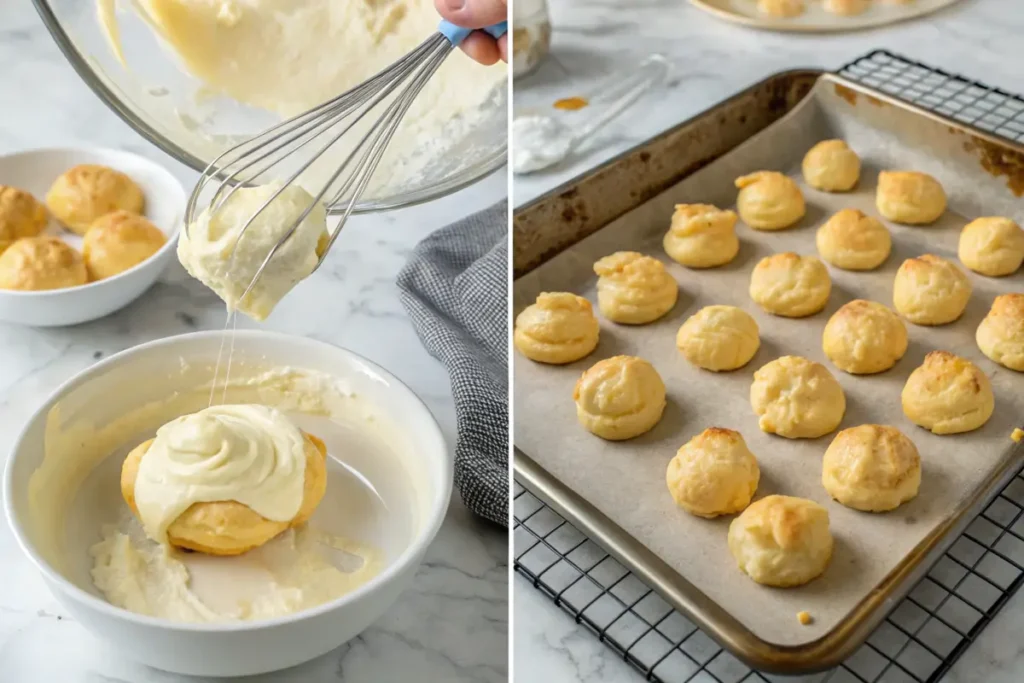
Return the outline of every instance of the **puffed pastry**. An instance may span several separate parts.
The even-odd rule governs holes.
[[[791,252],[773,254],[761,260],[752,271],[749,292],[752,299],[767,312],[784,317],[797,318],[812,315],[824,309],[831,293],[831,280],[827,269],[818,258],[811,256],[801,256]]]
[[[659,260],[636,252],[623,251],[614,253],[599,260],[594,264],[594,271],[599,277],[597,284],[598,304],[601,313],[611,321],[624,324],[644,324],[659,319],[674,307],[678,296],[678,285]]]
[[[789,18],[798,16],[804,12],[804,0],[758,0],[757,6],[760,13],[770,16],[781,18]]]
[[[894,283],[893,300],[895,308],[904,318],[918,325],[941,325],[955,321],[962,315],[971,297],[972,286],[966,275],[952,262],[931,254],[926,254],[916,258],[907,259],[898,269]]]
[[[832,432],[838,427],[845,413],[846,401],[841,385],[823,365],[798,356],[783,356],[765,365],[755,372],[750,391],[751,404],[755,414],[759,416],[759,427],[765,432],[789,438],[816,438]]]
[[[10,186],[0,185],[0,253],[16,239],[38,236],[43,230],[47,222],[47,212],[45,206],[41,203],[30,193]]]
[[[666,404],[666,389],[661,377],[650,363],[640,358],[620,355],[600,361],[584,372],[576,384],[574,394],[579,422],[589,431],[602,438],[614,441],[630,439],[649,431],[660,419]]]
[[[741,434],[732,430],[712,427],[694,437],[679,449],[668,465],[666,481],[670,493],[678,506],[694,515],[707,518],[740,512],[749,504],[757,488],[760,474],[757,460],[746,444]]]
[[[599,324],[590,302],[585,298],[566,292],[544,292],[538,296],[535,303],[525,308],[515,319],[514,346],[525,356],[537,362],[556,364],[571,363],[588,355],[596,348],[599,338]]]
[[[933,177],[924,173],[909,171],[881,171],[878,178],[876,194],[876,207],[884,218],[898,223],[910,225],[925,225],[933,223],[945,212],[947,202],[946,195],[941,184]]]
[[[865,12],[869,4],[868,0],[824,0],[823,7],[828,12],[843,16],[855,16]]]
[[[282,532],[306,522],[316,509],[325,494],[327,481],[326,457],[327,453],[326,445],[315,436],[306,433],[306,455],[302,502],[297,514],[290,522],[273,521],[261,516],[246,505],[232,500],[193,503],[167,527],[167,540],[171,545],[212,555],[227,556],[238,555],[261,546]],[[135,498],[135,487],[140,464],[154,441],[149,439],[130,451],[122,466],[120,482],[122,496],[133,513],[138,516]]]
[[[959,260],[968,268],[983,275],[997,277],[1009,275],[1017,271],[1024,262],[1024,230],[1016,222],[1004,217],[981,217],[966,225],[961,232],[958,249]]]
[[[752,503],[729,525],[728,546],[741,571],[759,584],[777,587],[790,587],[804,584],[821,575],[827,567],[832,556],[833,542],[827,509],[812,501],[789,496],[771,495]]]
[[[820,142],[813,146],[805,155],[802,162],[802,171],[805,182],[813,188],[829,192],[845,192],[854,188],[859,180],[861,166],[860,157],[842,140],[834,139]]]
[[[806,208],[804,198],[800,189],[792,179],[782,173],[771,171],[759,171],[735,179],[735,186],[740,190],[737,199],[737,208],[740,216],[745,223],[755,229],[767,231],[785,229],[797,223],[805,214]]]
[[[58,238],[46,234],[35,237],[23,238],[15,241],[0,254],[0,289],[30,291],[62,289],[86,284],[88,280],[86,266],[80,254]]]
[[[663,240],[663,245],[666,252],[672,259],[685,266],[693,268],[711,268],[729,263],[739,251],[739,241],[735,232],[737,216],[733,211],[719,209],[715,206],[704,204],[680,204],[675,206],[670,228]]]
[[[974,363],[945,351],[932,351],[926,355],[923,364],[912,372],[905,385],[901,395],[903,411],[910,420],[936,434],[944,435],[971,431],[981,427],[988,421],[994,411],[994,396],[989,379]]]
[[[85,164],[71,168],[57,178],[46,195],[46,204],[53,216],[69,230],[79,235],[84,235],[96,219],[106,214],[119,210],[142,214],[145,204],[143,192],[135,182],[125,174],[105,166]]]
[[[818,252],[824,260],[841,269],[853,271],[866,271],[875,269],[883,263],[890,254],[892,243],[889,231],[879,220],[856,209],[844,209],[831,216],[816,232],[816,244]]]
[[[919,454],[913,442],[895,427],[882,425],[866,424],[840,431],[826,450],[823,460],[822,484],[831,497],[847,507],[866,512],[888,512],[917,496],[921,480],[921,462]]]
[[[99,280],[111,277],[132,268],[155,254],[167,241],[166,235],[145,218],[137,214],[122,210],[100,216],[86,233],[83,242],[83,255],[91,280]]]
[[[750,361],[760,347],[759,329],[755,320],[748,313],[736,307],[723,305],[706,306],[686,320],[678,331],[676,339],[677,348],[689,362],[701,368],[717,372],[738,369]]]
[[[904,355],[908,347],[908,335],[904,323],[893,311],[880,303],[863,300],[854,300],[842,306],[828,321],[823,332],[823,352],[840,369],[851,374],[873,374],[885,371],[894,366]]]
[[[1024,293],[1010,293],[996,297],[989,312],[978,327],[976,334],[976,341],[980,350],[993,361],[1018,372],[1024,372]]]

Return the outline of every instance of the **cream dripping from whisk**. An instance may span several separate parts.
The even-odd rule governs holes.
[[[291,289],[315,269],[320,251],[328,236],[325,207],[300,186],[288,185],[265,209],[260,208],[282,187],[279,183],[247,188],[238,188],[214,213],[209,206],[180,234],[177,251],[179,260],[188,272],[215,292],[231,310],[239,310],[255,320],[262,321]],[[310,205],[315,205],[293,234],[281,245],[243,302],[242,297],[275,244],[282,239]],[[239,239],[244,226],[255,214],[255,218]]]
[[[273,408],[257,405],[220,405],[172,420],[159,429],[153,442],[140,463],[135,486],[135,502],[146,534],[158,542],[166,542],[168,527],[195,502],[237,501],[270,521],[286,522],[294,518],[302,505],[306,460],[304,435],[284,414]]]

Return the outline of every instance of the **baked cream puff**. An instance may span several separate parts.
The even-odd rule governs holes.
[[[38,201],[30,193],[10,186],[0,185],[0,253],[16,239],[28,237],[34,237],[40,234],[46,226],[48,216],[44,205]]]
[[[932,351],[926,355],[923,364],[911,373],[901,394],[901,400],[904,413],[914,423],[940,435],[961,433],[978,429],[988,421],[994,410],[994,396],[989,378],[975,365],[967,360],[945,351]]]
[[[921,480],[921,459],[913,442],[895,427],[867,424],[843,430],[837,434],[827,449],[823,459],[822,484],[831,497],[847,507],[868,512],[890,511],[917,496]]]
[[[60,289],[84,285],[88,280],[86,267],[81,255],[66,243],[48,234],[35,237],[23,238],[15,241],[0,254],[0,289],[31,291]]]
[[[798,356],[783,356],[765,365],[755,372],[750,391],[750,399],[753,410],[759,418],[759,426],[764,431],[788,438],[816,438],[832,432],[838,427],[845,413],[846,405],[845,395],[840,384],[823,365]]]
[[[672,309],[678,297],[678,285],[660,260],[635,252],[623,251],[614,253],[599,260],[594,264],[594,271],[599,277],[597,284],[598,304],[601,313],[611,321],[624,324],[645,324],[660,318]]]
[[[946,195],[942,186],[934,177],[924,173],[909,171],[880,171],[876,192],[876,207],[884,218],[898,223],[910,225],[925,225],[933,223],[944,213],[947,203]]]
[[[670,228],[663,240],[663,245],[666,252],[672,259],[685,266],[693,268],[711,268],[729,263],[737,255],[739,248],[739,241],[735,233],[737,215],[731,211],[724,211],[712,205],[700,204],[678,204],[675,208]]]
[[[576,384],[574,392],[578,420],[587,430],[600,437],[609,440],[625,440],[641,435],[655,426],[660,419],[666,405],[666,389],[663,381],[653,366],[645,360],[631,356],[616,356],[598,362],[582,374]]]
[[[858,299],[851,301],[839,308],[826,324],[823,334],[823,351],[838,368],[851,374],[874,374],[887,370],[903,357],[908,347],[908,335],[904,323],[894,312],[880,303]]]
[[[596,348],[599,338],[599,324],[589,301],[574,294],[562,292],[544,292],[539,295],[534,303],[524,309],[515,319],[514,345],[522,354],[534,361],[552,364],[571,363],[588,355]]]
[[[812,256],[801,256],[791,252],[773,254],[761,260],[752,271],[749,290],[750,297],[767,312],[784,317],[799,318],[815,314],[826,307],[831,291],[831,279],[827,269],[820,260]]]
[[[171,421],[158,430],[155,438],[146,441],[130,451],[121,468],[121,494],[149,537],[162,543],[214,555],[238,555],[262,545],[286,529],[300,525],[309,519],[324,496],[327,480],[325,443],[300,430],[278,410],[258,405],[219,405]]]
[[[806,209],[804,197],[796,183],[790,178],[782,173],[771,171],[759,171],[735,179],[735,186],[740,190],[737,199],[737,207],[740,217],[751,228],[768,231],[785,229],[794,225],[805,215]]]
[[[727,540],[728,546],[741,571],[759,584],[777,587],[790,587],[804,584],[822,574],[830,562],[834,543],[830,528],[828,511],[813,501],[789,496],[771,495],[752,503],[730,524]]]
[[[678,506],[696,516],[710,518],[742,511],[750,502],[757,488],[760,476],[757,460],[747,446],[741,434],[732,430],[714,427],[706,429],[679,449],[667,467],[666,480],[670,493]]]
[[[813,146],[806,154],[802,162],[802,171],[805,182],[813,188],[829,192],[845,192],[853,189],[859,180],[861,165],[858,155],[842,140],[835,139],[820,142]]]
[[[142,213],[145,203],[143,192],[135,182],[125,174],[105,166],[85,164],[71,168],[57,178],[46,195],[46,204],[53,216],[69,230],[83,236],[96,220],[106,214],[122,209],[132,213]]]
[[[111,277],[132,268],[155,254],[167,241],[167,237],[162,231],[140,215],[123,210],[119,210],[100,217],[92,225],[85,235],[83,242],[83,255],[91,280],[99,280]]]
[[[701,368],[716,372],[735,370],[745,365],[753,358],[760,346],[759,329],[755,320],[743,310],[732,306],[715,305],[705,307],[686,320],[678,331],[676,339],[677,348],[689,362]]]
[[[895,308],[904,318],[918,325],[940,325],[953,322],[963,314],[972,294],[972,286],[966,275],[952,262],[931,254],[925,254],[919,257],[908,259],[898,269],[894,282],[893,301]]]
[[[958,255],[961,262],[971,270],[986,276],[999,277],[1015,273],[1024,261],[1024,230],[1013,220],[1003,217],[982,217],[971,222],[962,229],[958,247]]]
[[[994,300],[990,310],[979,326],[976,332],[976,341],[980,350],[990,359],[1012,370],[1024,373],[1024,293],[1011,293],[998,296]]]
[[[824,260],[841,269],[853,271],[865,271],[875,269],[887,259],[891,250],[892,243],[889,231],[879,220],[856,209],[844,209],[831,216],[816,232],[816,245],[819,253]]]

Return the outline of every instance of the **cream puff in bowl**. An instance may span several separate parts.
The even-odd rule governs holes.
[[[151,227],[143,240],[117,229],[112,231],[127,239],[109,240],[107,235],[89,244],[83,237],[64,228],[56,219],[49,220],[37,238],[59,239],[78,254],[77,260],[84,260],[86,251],[96,256],[90,268],[95,276],[86,281],[70,280],[62,288],[31,289],[0,286],[0,322],[42,327],[69,326],[103,317],[128,305],[152,286],[173,258],[187,197],[181,183],[164,168],[140,156],[115,150],[66,148],[53,148],[24,151],[0,156],[0,175],[4,181],[35,198],[39,204],[56,179],[71,168],[88,165],[110,168],[131,179],[145,196],[144,213],[139,217]],[[32,207],[27,221],[23,205],[18,223],[20,232],[37,229],[40,212]],[[45,267],[40,272],[52,273],[52,269]],[[110,220],[104,216],[99,217],[100,222]]]
[[[220,330],[156,340],[102,360],[64,383],[28,419],[15,441],[4,475],[4,508],[17,542],[66,612],[116,651],[152,667],[181,674],[211,677],[254,675],[290,667],[323,654],[356,636],[388,609],[411,580],[444,519],[452,489],[453,461],[443,434],[425,404],[392,374],[351,352],[316,340],[260,331],[237,331],[230,385],[214,409],[255,404],[287,421],[303,458],[323,458],[326,479],[322,497],[311,516],[243,555],[225,556],[167,548],[150,537],[120,493],[124,459],[152,439],[140,466],[156,456],[161,429],[182,417],[202,413],[209,405],[210,383],[221,342]],[[232,534],[252,529],[219,507],[189,519],[190,532],[216,530],[202,523],[222,518],[233,525]],[[134,486],[135,505],[179,503],[173,495],[146,498],[140,468]],[[198,448],[202,441],[180,439],[173,442],[209,459],[218,457],[217,449]],[[230,460],[244,472],[260,471],[262,461]],[[277,487],[262,502],[274,502],[287,487]],[[326,457],[315,442],[303,434],[322,440]]]

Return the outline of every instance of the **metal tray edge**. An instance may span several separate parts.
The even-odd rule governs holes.
[[[815,673],[839,665],[856,649],[958,537],[966,527],[1024,466],[1024,441],[1008,451],[999,465],[958,511],[954,512],[892,570],[868,597],[856,606],[836,627],[817,640],[802,646],[781,646],[759,638],[591,504],[552,476],[515,445],[513,473],[533,493],[591,538],[728,651],[756,670],[781,674]],[[961,123],[829,72],[806,69],[793,69],[777,72],[645,142],[584,173],[522,206],[514,212],[519,213],[565,192],[674,131],[709,115],[771,80],[792,73],[816,72],[824,79],[868,97],[910,111],[956,129],[963,130],[993,146],[1024,154],[1024,146],[992,135],[972,125]]]

